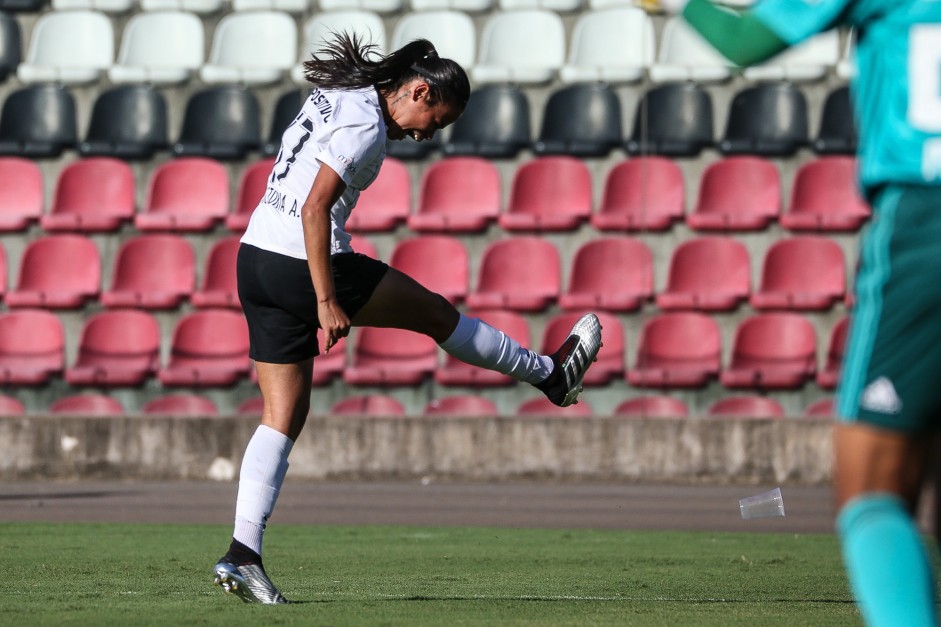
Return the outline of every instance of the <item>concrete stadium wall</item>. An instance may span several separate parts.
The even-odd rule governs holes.
[[[527,478],[602,480],[644,480],[723,483],[782,483],[823,484],[830,479],[832,421],[800,419],[640,419],[618,418],[567,419],[547,418],[385,418],[311,417],[291,456],[291,476],[311,479],[431,477],[490,481]],[[153,417],[91,418],[38,416],[0,418],[0,480],[109,478],[118,479],[229,479],[235,478],[244,448],[258,421],[243,417],[185,418]]]

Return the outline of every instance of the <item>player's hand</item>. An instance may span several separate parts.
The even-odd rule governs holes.
[[[351,322],[343,310],[335,299],[318,302],[318,320],[323,331],[325,344],[324,353],[328,353],[331,348],[342,338],[348,336],[351,326]]]
[[[633,0],[634,5],[651,14],[660,14],[664,13],[675,14],[681,14],[689,0]]]

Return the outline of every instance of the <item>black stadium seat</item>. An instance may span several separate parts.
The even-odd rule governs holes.
[[[488,85],[472,92],[463,115],[454,124],[448,141],[442,148],[446,155],[480,156],[486,158],[513,158],[522,150],[529,147],[531,143],[530,120],[530,108],[526,96],[520,88],[510,85]]]
[[[819,154],[855,154],[857,146],[857,135],[848,86],[843,86],[829,93],[824,103],[821,118],[820,129],[817,137],[813,143],[814,150]]]
[[[621,126],[621,106],[617,95],[609,86],[602,84],[584,83],[563,88],[551,94],[546,104],[539,137],[532,147],[538,155],[568,155],[578,157],[602,157],[608,155],[613,148],[621,144],[623,138]]]
[[[625,146],[630,155],[659,155],[673,157],[690,157],[698,155],[702,149],[713,146],[714,141],[712,100],[704,88],[694,83],[670,83],[652,89],[644,95],[635,114],[632,134]]]
[[[279,151],[283,133],[297,116],[308,94],[308,89],[298,90],[294,89],[282,94],[278,99],[275,105],[272,121],[267,140],[262,147],[262,154],[266,156],[275,156]]]
[[[5,80],[10,74],[14,74],[21,60],[21,33],[19,25],[16,19],[8,13],[0,11],[0,81]]]
[[[77,141],[75,100],[71,93],[61,87],[53,85],[37,85],[23,88],[9,95],[4,102],[0,116],[0,155],[15,155],[33,158],[58,157],[65,149],[74,147]]]
[[[793,155],[800,148],[808,145],[808,119],[806,98],[798,88],[788,83],[766,83],[747,88],[737,93],[733,98],[729,111],[725,137],[720,143],[719,148],[724,154],[748,154],[783,157]]]
[[[167,106],[163,95],[153,87],[141,85],[115,87],[102,93],[95,102],[86,139],[77,146],[83,156],[111,156],[124,159],[150,159],[157,150],[165,150],[168,146]]]
[[[247,152],[257,150],[261,145],[260,116],[258,100],[252,91],[238,86],[223,86],[204,89],[191,96],[186,107],[181,135],[172,149],[175,156],[199,156],[225,160],[238,160],[244,158]]]

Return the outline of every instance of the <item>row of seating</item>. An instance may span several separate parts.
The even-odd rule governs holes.
[[[67,368],[64,362],[64,333],[61,321],[48,310],[28,309],[0,313],[0,383],[20,385],[42,385],[62,373],[70,385],[107,387],[136,386],[155,376],[165,386],[227,387],[254,375],[248,355],[248,333],[242,313],[229,310],[209,309],[181,315],[176,322],[166,363],[159,364],[161,337],[156,319],[145,311],[130,309],[100,312],[89,317],[83,327],[74,364]],[[728,363],[722,366],[721,332],[715,319],[698,312],[662,313],[646,321],[639,338],[634,366],[628,369],[625,364],[626,343],[624,329],[617,317],[600,312],[606,340],[584,382],[585,386],[604,386],[620,378],[639,388],[698,388],[717,378],[726,388],[763,389],[797,389],[814,380],[821,388],[834,388],[845,344],[847,317],[832,329],[825,366],[818,371],[816,330],[808,319],[797,313],[761,313],[750,316],[737,325]],[[470,366],[448,355],[442,362],[437,344],[427,336],[403,330],[367,327],[356,330],[350,351],[344,341],[317,361],[313,383],[323,385],[338,377],[353,386],[417,386],[432,377],[439,385],[483,387],[511,385],[513,380],[499,373]],[[527,345],[531,345],[526,319],[517,312],[485,309],[475,314]],[[564,313],[553,316],[546,326],[539,347],[546,354],[559,346],[580,313]]]
[[[295,83],[305,84],[302,64],[334,31],[349,30],[362,34],[382,54],[420,37],[432,39],[441,54],[462,64],[476,84],[508,82],[537,85],[553,81],[576,82],[603,80],[610,83],[634,83],[647,76],[656,83],[681,80],[712,82],[728,80],[736,70],[680,18],[667,19],[659,43],[659,51],[654,61],[655,37],[652,19],[638,8],[611,8],[580,13],[568,43],[562,16],[547,9],[523,9],[492,12],[486,16],[478,43],[474,19],[459,11],[418,12],[405,15],[397,23],[390,41],[380,14],[367,11],[324,11],[306,19],[300,29],[294,17],[283,11],[233,12],[222,17],[214,31],[208,58],[204,57],[205,26],[197,14],[175,11],[135,14],[127,23],[115,58],[113,25],[106,13],[86,9],[43,13],[33,27],[25,59],[20,62],[18,25],[13,17],[4,13],[0,30],[8,33],[0,63],[25,83],[56,82],[79,85],[97,82],[106,74],[113,83],[183,84],[197,74],[202,82],[269,85],[290,77]],[[840,33],[832,31],[819,35],[772,60],[743,72],[747,79],[823,80],[841,64]]]
[[[406,160],[422,160],[438,150],[447,156],[479,156],[492,159],[513,158],[526,149],[538,155],[567,155],[584,158],[602,157],[620,148],[632,155],[654,154],[675,157],[695,157],[706,149],[716,149],[727,155],[789,156],[806,147],[820,154],[853,154],[857,143],[847,87],[838,88],[829,94],[822,109],[818,134],[810,139],[806,97],[790,83],[767,83],[741,90],[733,98],[724,135],[716,142],[711,97],[705,89],[693,83],[676,83],[647,90],[635,112],[633,130],[627,136],[622,132],[620,99],[610,87],[600,84],[575,85],[553,92],[547,99],[538,135],[532,138],[530,103],[523,89],[512,85],[486,86],[473,91],[464,114],[451,128],[427,142],[389,141],[389,155]],[[169,141],[167,102],[162,93],[148,86],[123,86],[104,91],[95,99],[86,135],[80,141],[74,95],[61,86],[43,85],[22,88],[8,95],[0,112],[0,154],[42,158],[58,157],[63,151],[75,149],[84,156],[112,156],[128,160],[147,159],[168,150],[175,156],[204,156],[237,161],[256,151],[269,157],[277,154],[283,132],[296,116],[306,96],[304,91],[289,91],[281,95],[274,106],[267,139],[262,139],[259,101],[253,91],[234,86],[208,88],[192,94],[186,103],[181,130],[174,143]]]
[[[497,308],[523,312],[540,312],[555,304],[564,311],[595,309],[621,313],[636,311],[652,299],[661,310],[729,311],[748,301],[755,310],[824,311],[847,298],[846,262],[840,245],[827,237],[803,236],[774,241],[765,253],[758,287],[752,292],[749,252],[741,242],[731,237],[700,237],[687,240],[672,251],[666,285],[655,295],[653,254],[645,243],[627,236],[592,239],[579,246],[573,256],[566,286],[563,290],[562,257],[553,243],[538,237],[522,236],[492,241],[482,253],[478,266],[476,288],[470,289],[470,270],[474,262],[461,240],[445,235],[425,235],[398,241],[388,263],[454,303],[477,309]],[[187,299],[197,308],[222,307],[239,309],[236,279],[237,236],[217,239],[205,259],[200,286],[196,289],[196,261],[192,246],[181,235],[151,234],[129,238],[120,245],[110,272],[104,271],[96,244],[85,236],[69,234],[41,237],[29,243],[23,253],[14,290],[7,291],[7,259],[0,247],[0,296],[10,308],[77,309],[96,299],[107,308],[176,309]],[[358,237],[353,244],[359,252],[377,257],[369,241]],[[102,275],[111,274],[110,288],[102,292]]]
[[[375,182],[364,191],[346,226],[354,233],[392,232],[403,225],[417,233],[480,233],[495,224],[507,232],[571,231],[587,223],[600,231],[664,231],[681,221],[697,231],[749,231],[766,229],[774,220],[792,231],[856,231],[868,218],[871,210],[857,192],[854,158],[829,155],[800,165],[783,214],[780,176],[773,162],[757,156],[732,156],[712,162],[703,172],[692,211],[686,213],[686,184],[678,164],[663,157],[633,158],[617,164],[606,175],[599,204],[595,209],[593,177],[584,162],[570,156],[538,157],[521,165],[514,174],[509,200],[503,208],[500,173],[492,162],[478,157],[456,157],[434,162],[424,171],[413,213],[411,177],[406,166],[394,158],[387,158]],[[223,225],[232,232],[243,232],[265,190],[274,159],[258,161],[242,171],[234,204],[230,202],[230,183],[227,169],[217,161],[196,156],[162,163],[153,170],[141,211],[136,210],[136,184],[132,168],[125,162],[109,157],[92,157],[67,164],[59,174],[52,202],[45,211],[42,175],[37,163],[18,157],[0,158],[0,232],[24,231],[37,222],[45,232],[110,233],[130,223],[139,231],[206,232]]]

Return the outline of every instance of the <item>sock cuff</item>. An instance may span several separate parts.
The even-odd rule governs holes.
[[[458,323],[451,335],[443,342],[438,345],[445,351],[450,351],[463,345],[472,339],[476,331],[478,323],[478,319],[469,317],[461,313]]]
[[[274,429],[262,424],[256,429],[253,439],[258,438],[258,443],[264,443],[268,449],[286,458],[290,453],[293,447],[294,443],[289,437]]]
[[[864,521],[867,517],[888,512],[895,514],[909,515],[908,509],[903,499],[892,493],[872,492],[859,495],[846,503],[840,511],[836,519],[836,530],[842,534]]]

